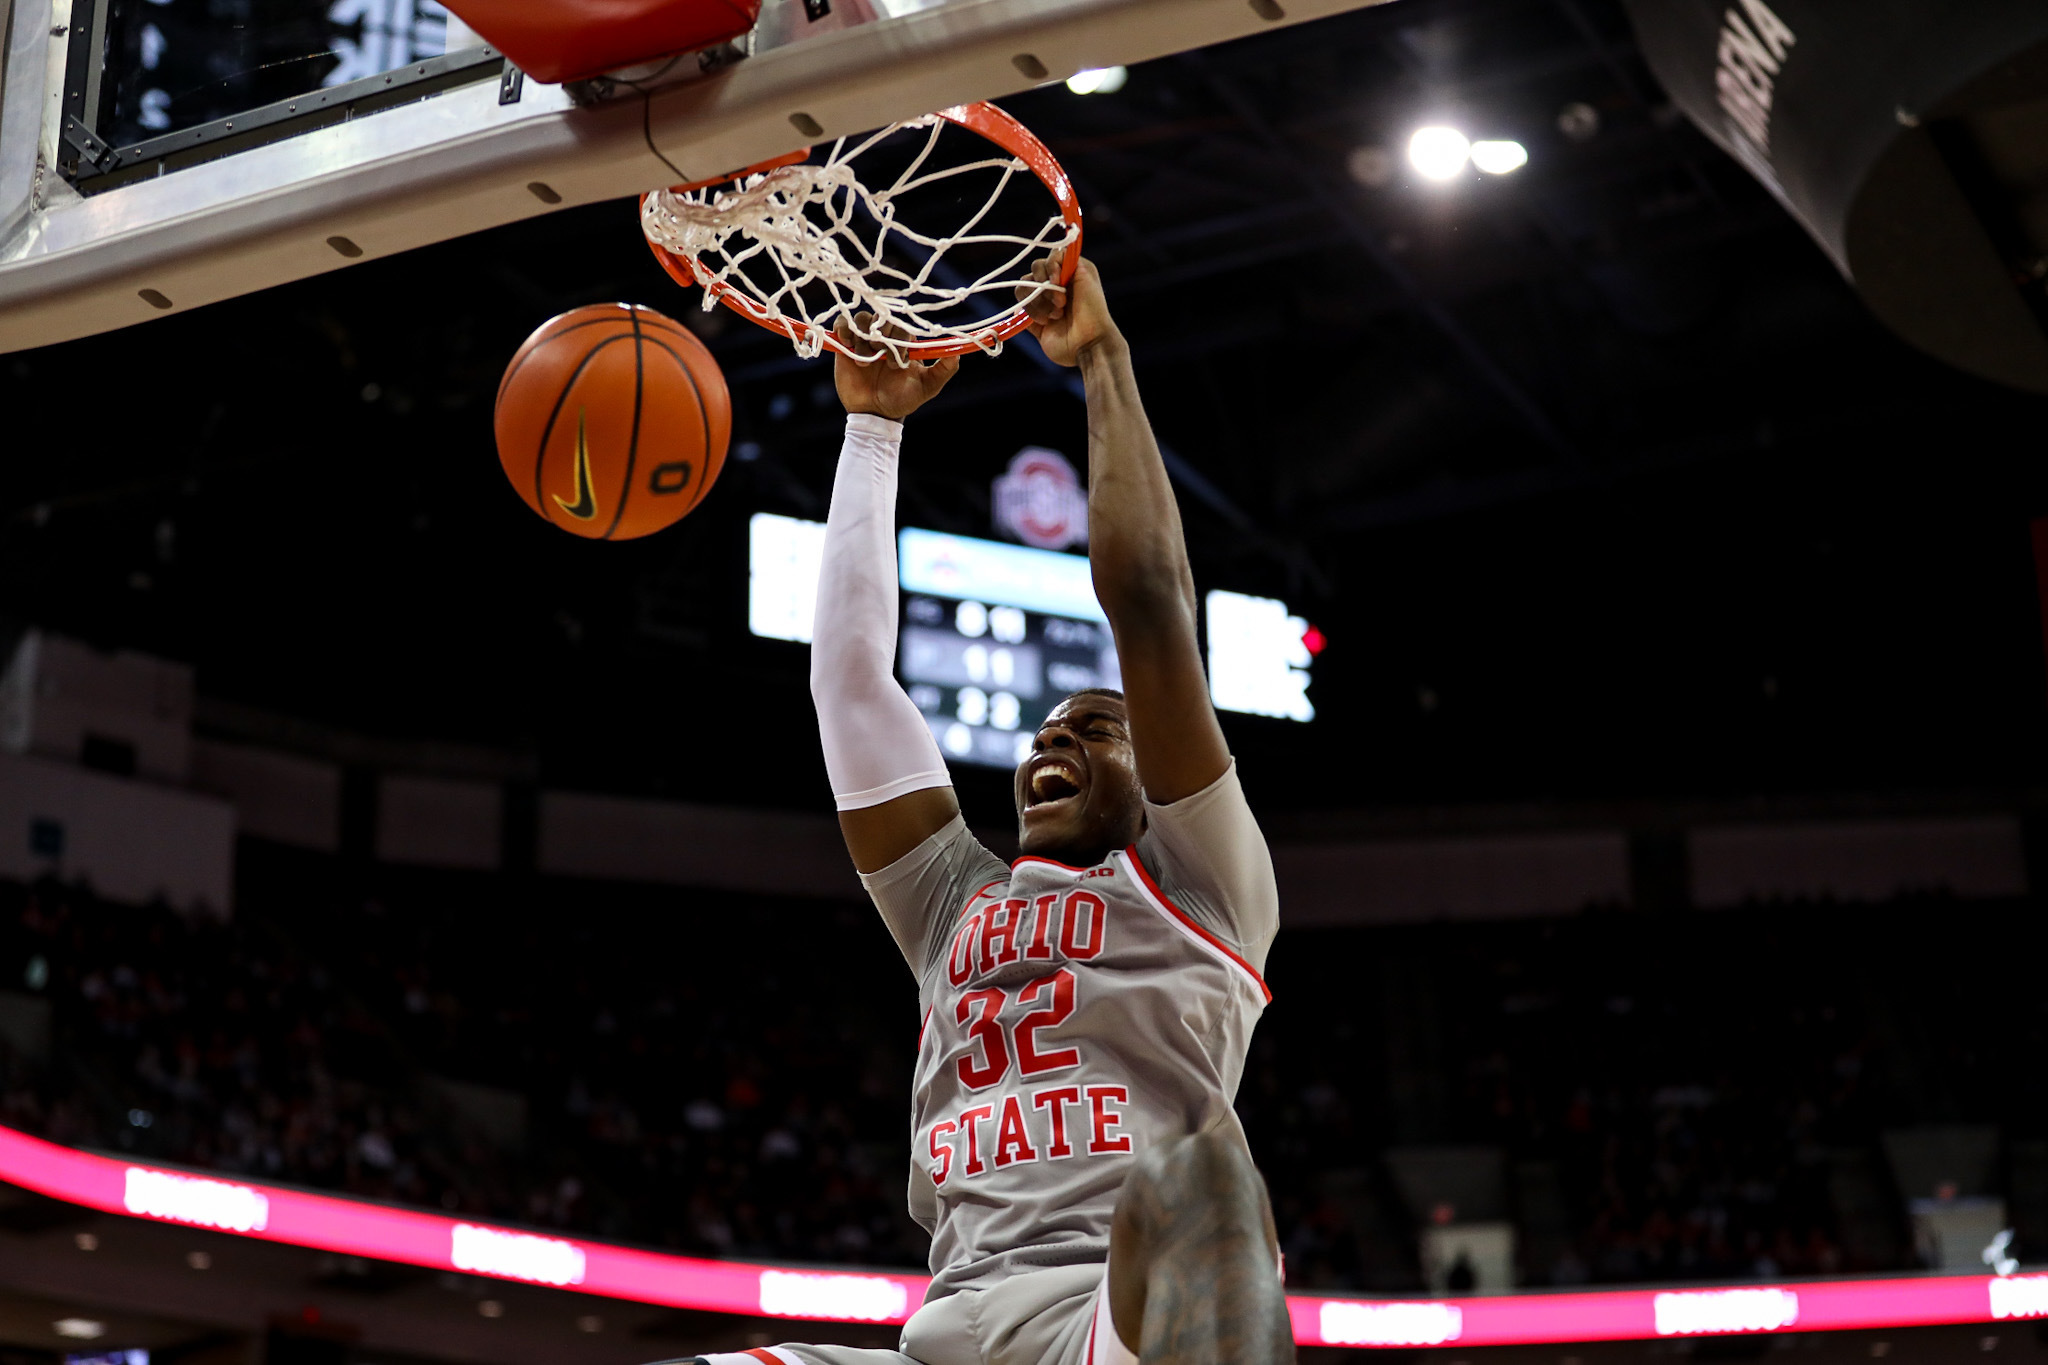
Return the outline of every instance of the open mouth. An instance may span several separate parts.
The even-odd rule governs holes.
[[[1054,762],[1040,767],[1030,775],[1027,791],[1027,810],[1054,804],[1074,798],[1081,792],[1077,772],[1063,763]]]

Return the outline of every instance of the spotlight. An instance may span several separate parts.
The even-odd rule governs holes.
[[[1067,87],[1076,94],[1113,93],[1124,87],[1129,73],[1124,66],[1114,66],[1107,68],[1081,70],[1066,81]]]
[[[1409,159],[1416,171],[1425,178],[1440,181],[1452,179],[1462,171],[1469,158],[1471,145],[1466,135],[1456,129],[1442,126],[1429,126],[1417,130],[1411,137],[1408,148]]]
[[[1494,175],[1508,174],[1524,166],[1528,160],[1528,153],[1521,143],[1510,140],[1483,140],[1471,144],[1470,155],[1472,162],[1480,171]]]

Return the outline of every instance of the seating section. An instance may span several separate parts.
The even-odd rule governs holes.
[[[903,1211],[909,1076],[916,1036],[914,983],[866,907],[448,873],[338,872],[328,860],[259,847],[243,851],[237,916],[225,923],[105,902],[82,887],[0,885],[0,1121],[56,1139],[270,1179],[709,1254],[917,1266],[927,1243]],[[1514,1226],[1517,1279],[1530,1285],[1718,1279],[1897,1268],[1915,1263],[1903,1204],[1883,1164],[1883,1131],[1928,1122],[2000,1123],[2017,1153],[2048,1131],[2038,1067],[2045,1019],[2022,954],[1970,958],[1967,973],[1942,969],[1928,944],[2004,942],[2033,914],[2029,905],[1904,902],[1884,907],[1774,906],[1707,915],[1589,914],[1541,922],[1283,933],[1269,966],[1276,999],[1259,1031],[1238,1106],[1272,1191],[1294,1286],[1400,1292],[1421,1285],[1418,1235],[1434,1225],[1494,1219]],[[1458,1147],[1461,1169],[1499,1172],[1484,1194],[1421,1197],[1386,1154]],[[2042,1212],[2012,1199],[2022,1238],[2043,1241]]]

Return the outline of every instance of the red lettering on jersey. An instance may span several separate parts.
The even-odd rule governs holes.
[[[1048,1007],[1025,1016],[1013,1030],[1021,1075],[1029,1077],[1072,1067],[1080,1061],[1078,1049],[1071,1047],[1041,1053],[1034,1035],[1040,1029],[1054,1027],[1066,1021],[1075,1011],[1076,978],[1070,970],[1063,968],[1052,975],[1030,982],[1020,994],[1019,1003],[1030,1004],[1050,989],[1051,1000]]]
[[[974,973],[974,949],[976,937],[980,930],[983,916],[978,913],[966,919],[957,933],[948,961],[948,978],[951,985],[958,986],[965,984]]]
[[[983,1089],[1001,1080],[1009,1068],[1010,1056],[998,1016],[1006,1001],[1005,993],[999,989],[986,989],[965,994],[959,998],[956,1008],[956,1022],[967,1025],[971,1045],[979,1047],[982,1059],[980,1066],[974,1063],[972,1051],[958,1059],[957,1070],[961,1083],[971,1090]]]
[[[1065,1105],[1080,1103],[1081,1096],[1078,1088],[1070,1086],[1035,1093],[1032,1097],[1033,1108],[1050,1110],[1051,1142],[1046,1151],[1047,1159],[1059,1159],[1073,1156],[1073,1149],[1066,1136]]]
[[[1039,1156],[1030,1143],[1023,1113],[1017,1095],[1005,1096],[999,1125],[998,1142],[993,1164],[1001,1168],[1016,1161],[1035,1161]]]
[[[943,1187],[949,1175],[953,1157],[953,1150],[950,1143],[941,1144],[940,1137],[957,1131],[958,1125],[952,1121],[941,1121],[933,1126],[928,1139],[928,1149],[932,1159],[936,1164],[931,1174],[935,1187]]]
[[[1111,1139],[1110,1132],[1121,1125],[1122,1114],[1109,1112],[1109,1103],[1125,1104],[1129,1102],[1128,1089],[1123,1086],[1089,1086],[1086,1091],[1090,1103],[1092,1133],[1087,1149],[1090,1155],[1132,1152],[1132,1142],[1128,1133]]]
[[[1028,901],[1012,898],[990,906],[984,912],[980,946],[980,970],[985,973],[999,966],[1016,962],[1019,957],[1016,941],[1020,925],[1019,921]]]
[[[967,1160],[962,1172],[967,1175],[976,1175],[984,1172],[987,1168],[980,1155],[978,1148],[978,1131],[975,1125],[990,1118],[994,1111],[992,1105],[983,1105],[962,1112],[959,1118],[959,1128],[967,1135]],[[1127,1140],[1125,1150],[1129,1150]]]
[[[1098,956],[1103,946],[1106,906],[1101,897],[1086,891],[1073,891],[1066,898],[1060,941],[1061,952],[1070,960],[1085,960]]]
[[[1051,893],[1037,897],[1034,903],[1034,923],[1032,937],[1024,955],[1027,959],[1049,959],[1053,955],[1051,946],[1048,940],[1051,923],[1054,917],[1058,893]]]

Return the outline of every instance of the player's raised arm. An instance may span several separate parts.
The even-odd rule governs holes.
[[[1080,367],[1086,387],[1090,438],[1088,499],[1090,558],[1094,587],[1112,628],[1123,674],[1133,750],[1144,791],[1153,802],[1167,804],[1200,792],[1229,769],[1229,752],[1209,699],[1196,632],[1196,596],[1177,508],[1166,471],[1138,394],[1126,343],[1109,315],[1098,275],[1085,259],[1063,295],[1047,291],[1030,302],[1034,334],[1053,361]],[[1035,279],[1056,278],[1057,256],[1034,266]]]
[[[834,379],[849,420],[830,503],[816,607],[811,679],[825,759],[844,837],[857,868],[867,874],[886,868],[949,823],[959,811],[943,759],[922,715],[892,674],[899,621],[895,521],[898,453],[904,419],[941,390],[958,368],[958,358],[899,367],[887,362],[861,365],[841,355],[836,362]],[[842,321],[841,340],[852,344]]]

